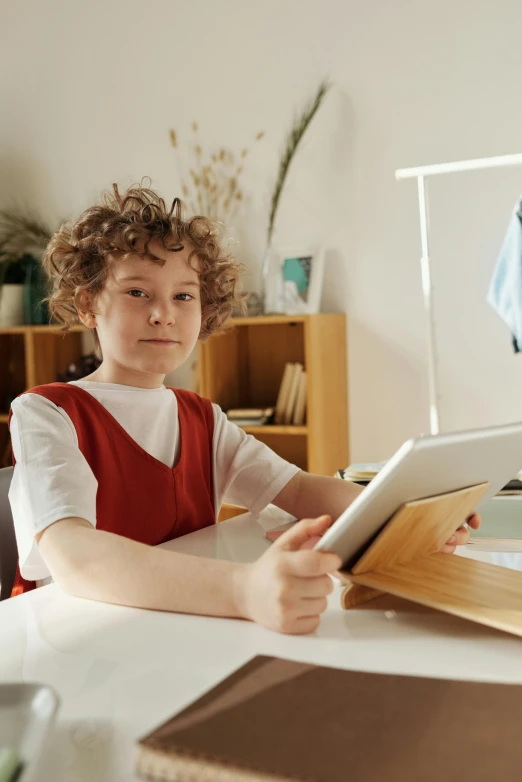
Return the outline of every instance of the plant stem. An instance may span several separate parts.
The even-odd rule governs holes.
[[[326,93],[330,86],[327,81],[323,81],[320,85],[313,100],[304,109],[294,122],[287,137],[285,148],[280,161],[278,174],[275,185],[272,197],[267,236],[267,245],[270,245],[271,240],[273,233],[276,215],[281,195],[286,179],[291,162],[297,150],[298,146],[308,127],[320,106]]]

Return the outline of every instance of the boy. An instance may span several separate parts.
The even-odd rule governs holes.
[[[49,302],[51,312],[67,329],[78,319],[92,331],[103,363],[88,377],[67,384],[55,383],[31,389],[13,402],[10,421],[15,467],[10,493],[20,558],[16,592],[31,588],[25,578],[41,581],[52,577],[66,592],[86,598],[138,607],[249,619],[284,633],[309,633],[316,629],[333,585],[328,575],[342,566],[336,554],[310,550],[311,546],[359,493],[361,487],[332,478],[310,475],[289,464],[227,420],[221,409],[191,392],[164,387],[164,377],[188,359],[198,339],[219,332],[241,297],[238,291],[239,264],[221,251],[215,225],[202,216],[184,221],[178,198],[169,211],[154,191],[137,186],[120,195],[116,186],[100,205],[87,209],[73,225],[63,225],[50,242],[42,261],[52,285]],[[199,558],[155,548],[156,544],[214,523],[223,497],[257,512],[271,502],[302,520],[280,538],[257,562],[247,565]],[[448,553],[467,539],[468,532],[461,528],[447,544]]]

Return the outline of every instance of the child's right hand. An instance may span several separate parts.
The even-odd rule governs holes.
[[[331,525],[332,521],[328,515],[314,519],[304,519],[297,523],[274,542],[272,546],[256,562],[246,566],[242,583],[242,612],[245,617],[275,631],[292,634],[312,633],[319,626],[320,614],[327,608],[327,595],[333,591],[332,581],[327,574],[336,572],[342,565],[341,559],[334,553],[309,550]]]

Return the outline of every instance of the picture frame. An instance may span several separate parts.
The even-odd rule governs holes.
[[[319,313],[320,309],[323,284],[325,253],[322,247],[290,245],[272,248],[266,284],[265,299],[265,312],[270,313],[277,313],[290,315]]]

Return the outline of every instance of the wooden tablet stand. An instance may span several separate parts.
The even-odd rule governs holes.
[[[348,609],[387,593],[517,635],[522,637],[522,572],[458,556],[440,553],[440,549],[456,529],[472,512],[478,501],[488,488],[489,482],[479,485],[421,500],[406,503],[394,515],[351,569],[341,571],[340,576],[347,585],[342,594],[342,607]]]

